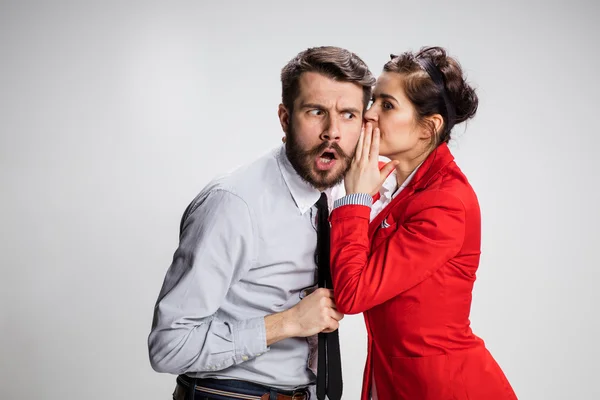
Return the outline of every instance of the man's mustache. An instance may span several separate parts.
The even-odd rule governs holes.
[[[346,153],[342,149],[336,142],[327,141],[320,144],[320,145],[315,147],[307,152],[307,156],[317,156],[321,154],[328,149],[334,149],[338,156],[343,159],[349,159],[353,158]]]

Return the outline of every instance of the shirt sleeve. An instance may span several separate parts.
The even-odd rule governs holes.
[[[334,202],[333,209],[341,207],[345,205],[362,205],[371,208],[373,202],[373,198],[370,194],[366,193],[355,193],[344,196],[338,199]]]
[[[255,228],[250,210],[244,200],[229,191],[218,189],[212,191],[188,208],[182,220],[179,246],[175,252],[172,263],[167,273],[155,307],[152,329],[148,339],[149,354],[152,367],[157,371],[178,374],[193,372],[221,370],[259,356],[267,351],[264,317],[252,318],[244,320],[228,320],[217,317],[217,313],[229,289],[255,262],[257,256]]]

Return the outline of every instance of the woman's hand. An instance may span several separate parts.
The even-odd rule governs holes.
[[[367,193],[371,195],[375,195],[391,171],[398,165],[398,161],[389,161],[380,171],[379,166],[379,154],[380,132],[378,128],[373,129],[372,123],[367,123],[361,132],[353,160],[352,160],[350,168],[344,179],[346,194],[361,193]]]

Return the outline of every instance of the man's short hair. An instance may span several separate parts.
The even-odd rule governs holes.
[[[373,87],[375,83],[375,79],[362,59],[355,54],[349,51],[338,47],[327,46],[309,48],[301,52],[295,57],[283,68],[281,73],[282,91],[282,102],[291,114],[293,110],[293,105],[295,100],[299,94],[299,81],[302,74],[306,72],[316,72],[333,79],[343,82],[353,82],[363,87],[363,105],[365,110],[370,100]]]

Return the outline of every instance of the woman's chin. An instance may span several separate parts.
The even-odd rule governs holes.
[[[390,153],[389,153],[385,147],[380,147],[379,152],[379,156],[389,158]]]

